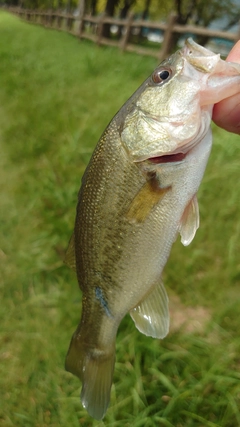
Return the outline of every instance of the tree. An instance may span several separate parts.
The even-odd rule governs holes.
[[[108,0],[106,1],[105,12],[104,10],[105,15],[112,17],[114,16],[116,7],[118,6],[119,2],[119,0]],[[104,24],[103,31],[103,37],[110,38],[110,24]]]
[[[234,23],[238,22],[240,13],[240,7],[236,5],[235,1],[229,0],[173,0],[174,6],[176,13],[176,23],[184,25],[189,23],[202,26],[207,27],[209,26],[211,22],[215,21],[224,17],[227,18],[227,23]],[[198,36],[197,39],[198,43],[204,44],[208,41],[208,37],[204,36]],[[176,35],[174,42],[178,39],[179,35]]]
[[[147,19],[149,15],[149,11],[151,3],[151,0],[145,0],[144,9],[142,14],[142,18],[143,20]]]

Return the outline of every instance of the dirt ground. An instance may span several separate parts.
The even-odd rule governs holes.
[[[175,332],[181,328],[184,332],[194,333],[193,332],[201,333],[205,328],[206,324],[210,321],[211,317],[211,311],[201,306],[193,307],[189,307],[183,304],[180,299],[177,295],[171,295],[169,298],[170,320],[170,333]]]

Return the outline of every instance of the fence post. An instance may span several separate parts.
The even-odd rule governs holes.
[[[129,15],[127,22],[124,27],[125,32],[124,30],[122,37],[122,38],[120,42],[120,48],[122,51],[126,50],[127,45],[129,41],[131,33],[131,29],[134,17],[134,15],[132,11]]]
[[[71,32],[73,24],[74,19],[73,18],[71,13],[70,13],[67,19],[67,28],[68,32]]]
[[[45,8],[41,13],[41,25],[43,25],[44,27],[45,23],[45,18],[46,20],[45,13],[46,13]]]
[[[78,35],[81,39],[82,34],[84,30],[84,21],[85,5],[85,0],[80,0],[79,3],[79,24]]]
[[[51,28],[53,27],[54,19],[54,14],[53,9],[50,9],[49,12],[49,17],[48,24]]]
[[[101,43],[102,36],[103,34],[104,20],[106,16],[105,12],[104,14],[103,12],[102,16],[100,16],[97,26],[96,40],[96,44],[99,46]]]
[[[59,8],[57,11],[57,29],[59,29],[60,31],[62,24],[62,18],[61,14],[60,16],[61,12]]]
[[[67,31],[70,32],[72,28],[73,21],[72,16],[72,0],[68,0],[67,2],[66,11],[66,23]]]
[[[58,0],[57,5],[57,9],[56,18],[57,24],[56,22],[57,26],[57,29],[60,30],[62,26],[62,13],[60,0]]]
[[[164,39],[158,57],[161,62],[165,57],[167,57],[170,52],[172,44],[172,39],[174,31],[174,27],[177,17],[176,15],[172,14],[170,14],[168,21],[167,28],[164,33]]]

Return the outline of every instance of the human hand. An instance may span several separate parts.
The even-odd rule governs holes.
[[[237,133],[235,134],[240,134],[240,86],[239,88],[239,93],[223,100],[215,105],[213,111],[213,121],[219,126],[230,132]],[[226,60],[232,62],[240,63],[240,40],[234,46],[230,52]]]

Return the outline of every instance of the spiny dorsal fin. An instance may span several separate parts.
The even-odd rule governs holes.
[[[75,234],[73,233],[70,239],[68,247],[66,253],[64,261],[68,267],[72,268],[75,272],[76,270],[76,266],[75,249]]]
[[[194,237],[196,232],[199,227],[199,210],[198,205],[197,196],[195,195],[186,207],[183,214],[179,228],[179,230],[181,237],[181,241],[184,246],[186,246],[190,244]]]
[[[168,334],[169,328],[169,318],[168,301],[168,297],[166,291],[162,282],[156,285],[151,293],[133,309],[130,312],[130,314],[135,323],[136,326],[139,331],[148,336],[152,336],[154,338],[164,338]]]

